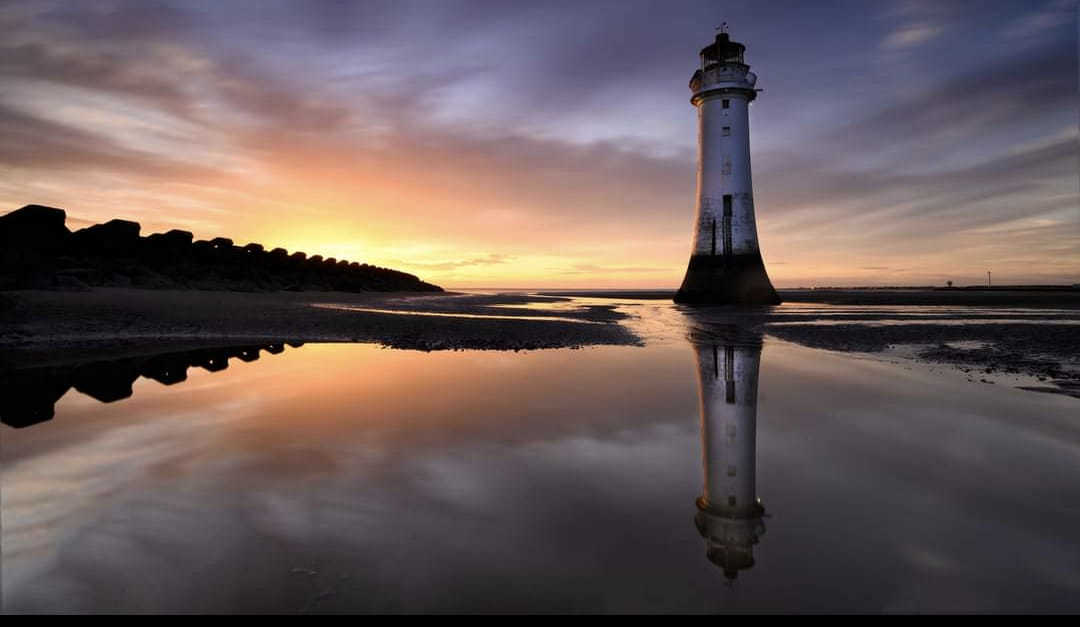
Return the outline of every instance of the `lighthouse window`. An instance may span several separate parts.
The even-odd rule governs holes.
[[[725,136],[729,136],[731,132],[731,127],[729,126],[724,126],[726,127],[722,127],[722,135]]]
[[[736,467],[733,465],[729,465],[727,468],[727,475],[731,477],[732,477],[736,476]]]
[[[730,100],[728,99],[723,99],[722,102],[722,108],[727,109],[730,107]]]
[[[728,505],[732,507],[736,506],[736,500],[735,496],[729,496],[728,499]]]

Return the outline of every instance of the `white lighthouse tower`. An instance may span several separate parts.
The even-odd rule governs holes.
[[[692,253],[684,280],[674,300],[678,303],[699,304],[778,305],[780,300],[767,275],[758,245],[751,176],[749,140],[749,104],[757,97],[756,78],[744,61],[745,45],[730,40],[728,33],[720,32],[713,43],[700,51],[701,66],[691,78],[692,103],[698,111],[697,222]]]
[[[707,558],[721,568],[727,578],[734,579],[739,571],[754,566],[753,547],[765,531],[763,520],[764,510],[756,495],[756,424],[758,376],[761,348],[760,343],[749,342],[734,344],[695,343],[698,361],[704,477],[704,491],[697,501],[698,512],[695,517],[697,529],[705,540]]]

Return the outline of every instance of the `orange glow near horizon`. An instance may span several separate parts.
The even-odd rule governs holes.
[[[62,10],[32,0],[0,7],[3,90],[0,94],[0,213],[33,203],[64,208],[73,229],[119,217],[139,221],[145,234],[179,228],[201,239],[219,237],[398,269],[445,287],[675,289],[687,267],[694,222],[696,118],[685,86],[703,36],[695,19],[662,24],[630,3],[622,8],[634,34],[612,29],[609,10],[543,8],[514,19],[468,20],[475,36],[447,39],[461,16],[432,4],[418,24],[409,11],[387,10],[383,31],[368,33],[368,22],[352,13],[312,23],[321,9],[305,6],[261,7],[257,17],[231,3],[194,10],[153,5],[127,13],[109,3],[85,3]],[[1072,283],[1080,282],[1080,192],[1077,171],[1075,32],[1064,33],[1073,18],[1057,10],[1029,15],[1017,4],[1015,22],[1042,25],[1002,34],[959,20],[947,26],[972,50],[930,69],[920,56],[947,39],[913,43],[902,15],[858,19],[884,28],[840,41],[826,31],[803,34],[822,39],[817,75],[806,74],[785,30],[799,23],[794,7],[768,19],[745,19],[751,64],[769,90],[750,110],[754,200],[761,251],[774,286],[982,284],[989,269],[1000,283]],[[421,43],[438,32],[441,49],[436,57]],[[333,38],[320,29],[340,23],[352,25]],[[570,22],[587,29],[589,36],[567,36]],[[839,77],[823,92],[818,76]],[[608,46],[624,64],[613,72]]]
[[[65,208],[72,230],[117,217],[139,221],[145,234],[177,228],[193,231],[196,238],[231,237],[238,245],[250,242],[401,270],[447,288],[675,289],[682,278],[689,252],[693,215],[693,161],[684,159],[674,171],[681,184],[635,182],[634,171],[655,161],[628,155],[627,162],[589,172],[580,170],[595,160],[590,147],[558,147],[577,159],[565,170],[544,171],[532,168],[530,155],[503,162],[498,145],[470,147],[466,159],[455,159],[454,144],[417,145],[407,137],[400,143],[351,143],[332,138],[298,138],[282,133],[232,136],[236,164],[210,173],[193,166],[149,175],[72,170],[52,179],[26,178],[23,185],[0,185],[0,201],[12,209],[30,202]],[[982,284],[989,268],[1001,282],[1061,283],[1080,266],[1080,255],[1068,239],[1048,240],[1047,234],[1069,223],[1065,215],[957,231],[948,239],[954,248],[942,248],[939,240],[898,239],[855,218],[829,217],[837,212],[773,206],[769,174],[756,176],[759,236],[769,274],[777,288],[831,285],[875,285]],[[538,152],[552,148],[550,143],[533,143]],[[1050,182],[1066,195],[1069,183]]]

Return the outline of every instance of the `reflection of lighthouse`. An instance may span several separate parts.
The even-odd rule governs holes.
[[[753,567],[753,547],[765,530],[762,520],[764,509],[756,497],[755,474],[755,447],[758,375],[761,349],[760,341],[722,344],[694,342],[697,353],[701,407],[704,474],[704,488],[702,496],[697,499],[696,526],[705,540],[707,557],[723,569],[726,577],[733,580],[739,571]]]

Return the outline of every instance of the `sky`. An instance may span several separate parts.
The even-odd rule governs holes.
[[[751,148],[759,240],[775,286],[981,284],[990,270],[996,283],[1080,283],[1080,194],[1077,1],[646,2],[254,1],[0,1],[0,213],[34,202],[64,209],[71,229],[116,218],[139,221],[145,234],[179,227],[206,239],[218,236],[401,269],[446,287],[675,288],[681,280],[690,253],[695,201],[696,117],[687,83],[718,24],[725,21],[764,90],[751,107]]]

